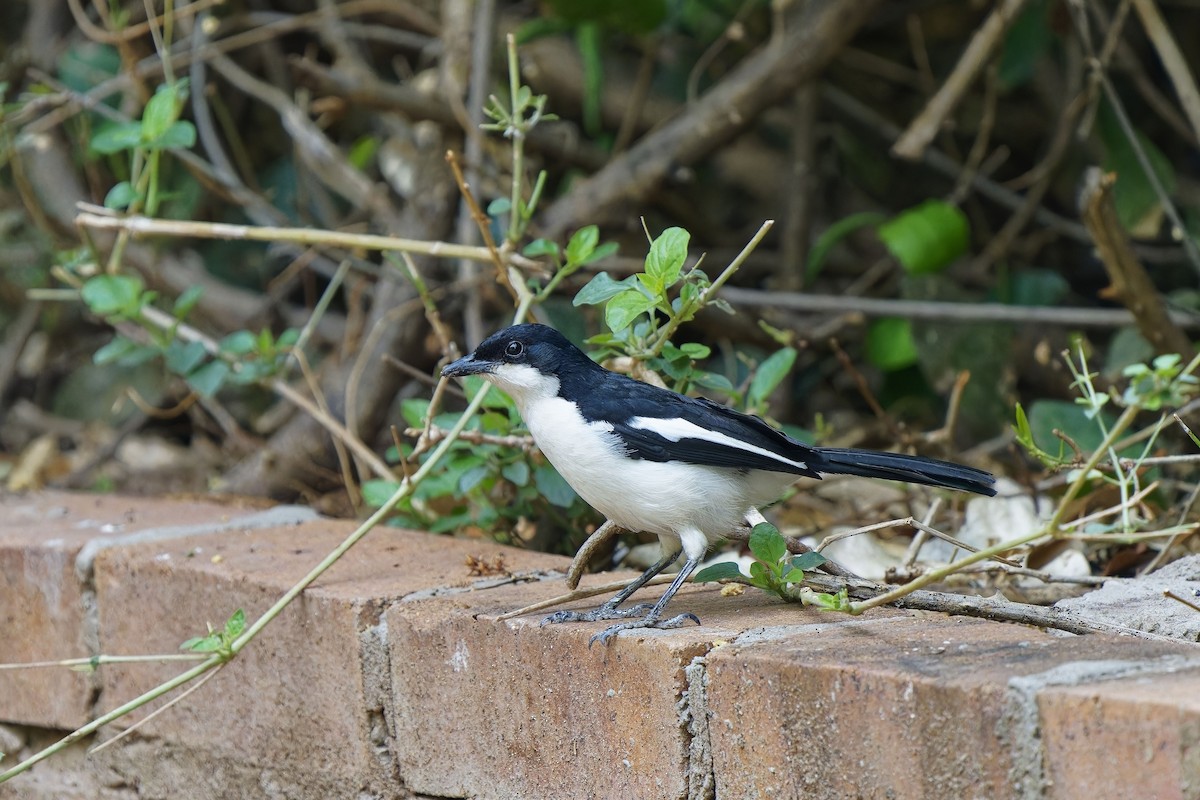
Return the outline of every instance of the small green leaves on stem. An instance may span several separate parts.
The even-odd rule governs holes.
[[[196,139],[196,129],[192,123],[178,118],[188,95],[187,79],[161,85],[147,103],[140,121],[113,124],[103,128],[91,139],[90,146],[94,152],[106,155],[137,149],[156,150],[193,147]]]
[[[1066,444],[1060,438],[1058,454],[1054,454],[1047,452],[1036,443],[1028,417],[1021,403],[1017,402],[1015,408],[1015,422],[1013,429],[1016,440],[1027,452],[1048,468],[1055,468],[1060,467],[1069,461],[1065,454]]]
[[[139,318],[143,308],[155,299],[156,292],[146,291],[143,283],[139,277],[130,275],[99,275],[86,280],[81,289],[81,297],[92,312],[113,321],[135,320]]]
[[[708,281],[701,271],[693,270],[684,278],[678,299],[672,300],[670,291],[681,279],[682,270],[687,258],[690,234],[681,228],[673,227],[666,230],[652,241],[644,263],[645,270],[618,282],[606,273],[599,273],[575,296],[574,305],[605,305],[605,321],[616,340],[634,345],[631,350],[652,354],[651,336],[659,330],[655,310],[666,315],[669,320],[692,317],[701,305],[700,294],[695,288],[684,293],[687,285],[707,287]],[[634,332],[629,329],[645,314],[649,321]]]
[[[1185,404],[1197,391],[1198,378],[1183,369],[1182,358],[1179,354],[1166,354],[1156,357],[1151,364],[1135,364],[1125,367],[1123,374],[1130,381],[1121,399],[1127,405],[1136,405],[1148,411],[1158,411],[1166,407],[1176,408]]]
[[[768,398],[791,371],[797,357],[797,350],[789,346],[781,349],[770,355],[760,363],[751,380],[747,390],[746,409],[749,413],[761,415],[766,410]]]
[[[786,540],[772,524],[764,522],[753,527],[748,544],[755,561],[750,564],[750,576],[745,576],[735,562],[723,562],[709,566],[695,575],[694,582],[731,581],[753,586],[792,602],[799,602],[832,610],[845,610],[850,606],[845,588],[836,594],[818,593],[800,585],[804,580],[804,572],[813,570],[828,561],[819,553],[812,551],[789,557]]]
[[[530,258],[549,257],[555,265],[554,274],[550,281],[537,292],[537,301],[543,300],[553,292],[563,280],[576,272],[584,266],[613,254],[617,251],[618,246],[615,242],[599,243],[599,228],[595,225],[590,225],[576,231],[562,251],[555,242],[545,239],[537,239],[527,245],[522,251],[523,255]]]
[[[520,79],[515,37],[509,33],[507,40],[509,75],[509,105],[504,103],[494,95],[490,96],[482,111],[494,122],[482,124],[482,129],[499,132],[512,141],[512,185],[509,202],[510,219],[507,240],[512,245],[518,244],[522,239],[534,212],[545,184],[546,172],[540,171],[528,200],[524,198],[522,190],[524,166],[524,142],[529,132],[541,121],[557,119],[554,115],[545,112],[547,96],[534,94],[529,87],[520,83]]]
[[[706,306],[715,306],[732,314],[732,309],[714,294],[771,227],[768,221],[737,258],[713,281],[698,267],[684,272],[691,235],[683,228],[671,227],[652,239],[644,264],[644,270],[619,281],[602,271],[577,292],[572,305],[601,305],[608,332],[587,340],[598,347],[601,356],[625,356],[644,363],[649,369],[666,377],[674,390],[685,394],[695,386],[721,391],[754,413],[761,413],[769,394],[781,383],[795,362],[796,350],[786,346],[761,362],[744,399],[726,376],[705,370],[694,363],[711,355],[708,347],[697,343],[673,344],[672,335]]]
[[[277,337],[267,328],[256,333],[243,330],[229,334],[216,345],[215,349],[199,340],[177,338],[178,324],[161,329],[143,319],[143,312],[157,297],[156,292],[146,291],[140,277],[129,275],[100,275],[88,279],[81,288],[81,297],[92,311],[112,322],[133,321],[142,325],[149,343],[140,343],[119,334],[94,354],[93,363],[135,366],[161,356],[167,369],[183,378],[194,391],[207,398],[213,395],[229,382],[240,385],[253,384],[277,375],[284,366],[300,333],[293,329],[286,330]],[[172,304],[172,318],[180,323],[201,298],[202,289],[193,287],[180,295]]]
[[[246,623],[244,610],[239,608],[231,616],[220,630],[214,630],[209,624],[207,636],[189,638],[180,645],[180,649],[198,653],[211,653],[219,656],[226,661],[233,657],[232,645],[245,629]]]

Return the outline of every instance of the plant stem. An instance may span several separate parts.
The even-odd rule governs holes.
[[[26,771],[38,763],[95,732],[104,726],[130,713],[140,707],[201,676],[210,670],[226,662],[222,656],[214,655],[187,671],[101,716],[0,774],[0,784]]]
[[[329,246],[378,251],[400,251],[447,258],[456,258],[490,262],[493,257],[486,247],[465,245],[370,234],[361,234],[316,229],[242,225],[175,220],[162,220],[141,216],[117,217],[99,213],[81,212],[75,219],[77,225],[103,230],[115,230],[136,236],[170,236],[213,239],[273,242],[281,241],[304,245]]]
[[[90,657],[33,662],[0,664],[0,670],[12,670],[57,667],[93,667],[108,664],[131,663],[153,663],[173,661],[200,661],[208,656],[192,653],[185,654],[138,655],[122,656],[110,656],[102,655]]]
[[[1140,409],[1132,405],[1127,407],[1109,431],[1103,442],[1094,451],[1060,501],[1051,519],[1038,531],[979,551],[948,565],[930,571],[903,585],[865,601],[850,603],[849,613],[856,615],[872,608],[890,603],[927,585],[937,582],[967,566],[992,558],[1012,549],[1028,544],[1045,536],[1057,536],[1068,507],[1088,480],[1089,475],[1096,465],[1106,454],[1119,435],[1131,425]]]
[[[518,58],[514,35],[510,32],[506,37],[510,91],[510,124],[508,132],[512,141],[512,181],[510,218],[508,241],[514,246],[519,243],[524,229],[521,191],[524,160],[523,154],[525,134],[524,109],[518,106],[518,96],[520,87]]]

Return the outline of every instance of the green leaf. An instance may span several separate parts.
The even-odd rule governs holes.
[[[566,258],[568,263],[576,265],[586,263],[599,243],[599,230],[597,225],[590,225],[580,229],[573,234],[566,247]]]
[[[828,562],[828,559],[820,553],[814,551],[810,551],[795,556],[789,561],[792,568],[807,572],[815,569]]]
[[[665,287],[660,278],[648,273],[637,273],[635,278],[643,293],[651,297],[656,299],[665,297],[664,292]]]
[[[559,252],[558,244],[542,237],[531,242],[522,250],[522,254],[528,257],[533,258],[545,255],[550,255],[557,256]]]
[[[699,571],[693,578],[693,582],[700,583],[727,580],[745,580],[745,576],[741,572],[739,566],[736,562],[727,561],[712,564]]]
[[[373,479],[363,482],[360,488],[365,503],[369,506],[376,508],[380,507],[391,498],[394,493],[398,490],[400,483],[396,481],[377,479]]]
[[[195,341],[186,343],[178,339],[173,339],[165,350],[165,363],[168,369],[179,375],[188,375],[207,357],[207,351],[201,342]]]
[[[804,579],[804,571],[793,568],[789,568],[782,577],[782,580],[786,583],[793,583],[791,584],[801,583]]]
[[[245,613],[243,609],[239,608],[234,612],[226,623],[223,632],[226,637],[231,641],[241,635],[245,628]]]
[[[797,351],[789,346],[775,352],[760,364],[752,379],[747,392],[750,404],[757,406],[762,404],[782,381],[792,368],[797,356]]]
[[[190,387],[203,397],[211,397],[219,390],[229,376],[231,370],[229,365],[223,361],[218,359],[208,362],[187,376],[186,380]]]
[[[1054,33],[1048,11],[1048,0],[1032,0],[1012,23],[1005,37],[997,71],[997,77],[1002,87],[1012,89],[1029,81],[1033,76],[1038,62],[1050,49],[1054,41]]]
[[[756,559],[771,565],[777,564],[787,553],[787,547],[786,542],[775,526],[768,522],[763,522],[754,526],[749,539],[749,545],[751,552]]]
[[[576,498],[576,494],[570,486],[551,465],[543,465],[535,468],[534,475],[535,485],[542,496],[553,505],[562,508],[569,508]]]
[[[161,85],[147,103],[143,111],[140,134],[142,142],[146,144],[156,144],[164,136],[177,120],[182,103],[183,97],[186,93],[186,82],[181,80],[175,83]]]
[[[807,285],[817,278],[824,265],[825,259],[834,246],[859,229],[878,225],[887,219],[884,214],[877,212],[863,212],[848,216],[832,224],[821,233],[811,247],[805,265],[805,280]]]
[[[122,315],[131,316],[137,313],[144,286],[140,278],[130,275],[101,275],[90,278],[81,289],[82,298],[92,312],[102,316]]]
[[[655,302],[636,289],[627,289],[609,300],[605,308],[605,321],[609,328],[615,333],[622,331],[630,325],[637,317],[653,308]]]
[[[869,361],[877,367],[885,371],[897,371],[917,363],[918,354],[912,333],[911,321],[903,318],[883,318],[873,322],[869,327],[866,338],[866,354]]]
[[[630,276],[617,282],[606,272],[599,272],[576,294],[572,304],[577,307],[583,305],[596,305],[602,303],[632,287],[636,276]]]
[[[965,253],[969,243],[969,225],[965,214],[956,207],[939,200],[929,200],[916,207],[905,211],[878,227],[878,235],[893,256],[910,274],[919,275],[940,272]]]
[[[218,345],[221,353],[233,355],[245,355],[256,351],[257,345],[257,339],[254,333],[247,330],[240,330],[232,333],[223,338]]]
[[[147,144],[150,149],[190,149],[195,145],[197,132],[193,124],[185,120],[181,120],[172,124],[162,136]]]
[[[506,197],[498,197],[489,203],[486,210],[487,215],[491,217],[498,217],[511,211],[511,200]]]
[[[222,645],[220,633],[214,632],[202,637],[194,637],[187,640],[180,645],[180,649],[198,653],[213,652],[220,649]]]
[[[113,186],[106,195],[103,203],[106,208],[114,210],[122,211],[126,209],[135,201],[139,198],[138,194],[130,182],[126,181],[121,181]]]
[[[100,365],[111,363],[119,360],[140,347],[137,343],[121,335],[116,335],[111,341],[97,350],[93,356],[93,363]]]
[[[182,319],[188,315],[202,297],[204,293],[204,287],[198,285],[194,285],[189,287],[180,294],[173,304],[173,316],[177,319]]]
[[[1097,130],[1106,151],[1103,166],[1106,171],[1115,172],[1118,177],[1113,187],[1113,198],[1118,218],[1123,226],[1138,238],[1149,238],[1156,234],[1161,220],[1162,203],[1138,157],[1134,146],[1130,141],[1110,105],[1106,101],[1101,103],[1097,119]],[[1167,194],[1173,194],[1177,181],[1173,164],[1157,146],[1139,130],[1135,129],[1134,134],[1152,169]]]
[[[108,155],[136,148],[141,144],[141,124],[136,122],[110,124],[100,129],[92,138],[90,144],[90,149],[98,154]]]
[[[847,611],[850,606],[847,589],[843,588],[836,594],[826,593],[812,592],[805,596],[805,602],[810,605],[829,610],[842,611]]]
[[[707,358],[711,355],[711,348],[705,345],[697,343],[685,343],[678,348],[690,358],[694,360],[701,360]]]
[[[707,371],[697,371],[693,377],[693,381],[699,386],[728,394],[734,392],[734,387],[727,377],[719,373]]]
[[[1029,409],[1027,422],[1032,438],[1039,444],[1060,442],[1053,432],[1056,428],[1067,435],[1087,453],[1092,451],[1103,441],[1104,433],[1094,421],[1089,419],[1084,409],[1074,403],[1054,400],[1041,400],[1033,402]],[[1101,411],[1100,416],[1106,429],[1110,429],[1116,418],[1111,413]]]
[[[600,260],[616,253],[619,249],[618,243],[614,242],[606,242],[594,248],[590,255],[580,262],[582,264],[589,264]]]
[[[501,473],[504,478],[515,485],[523,487],[528,483],[530,475],[530,468],[526,461],[522,460],[507,464],[502,467]]]
[[[652,243],[645,261],[645,272],[664,287],[669,287],[677,281],[687,257],[690,234],[684,229],[677,227],[670,227],[663,231]]]
[[[491,473],[491,468],[486,464],[479,464],[467,470],[460,475],[457,486],[457,490],[460,495],[464,495],[468,493],[482,482]]]
[[[1034,268],[1021,271],[1011,275],[1007,281],[1002,282],[1001,295],[1002,301],[1011,305],[1030,306],[1047,306],[1056,305],[1064,299],[1069,291],[1069,284],[1058,271]]]
[[[424,422],[424,418],[428,411],[430,401],[425,398],[407,398],[402,400],[400,409],[402,417],[409,427],[421,427]]]

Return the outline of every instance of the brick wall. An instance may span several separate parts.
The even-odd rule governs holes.
[[[1103,636],[1065,636],[1014,625],[887,610],[851,618],[785,605],[756,592],[723,599],[713,587],[687,587],[675,603],[700,615],[704,627],[623,634],[607,647],[586,645],[599,624],[538,627],[538,615],[499,623],[497,615],[561,593],[565,559],[477,542],[382,528],[371,533],[214,679],[124,740],[91,756],[85,751],[146,716],[146,710],[0,787],[0,798],[476,798],[793,798],[1120,798],[1200,800],[1200,652],[1195,645]],[[94,654],[175,653],[180,643],[242,607],[253,619],[339,542],[354,526],[290,506],[264,510],[193,501],[41,494],[0,497],[0,662],[27,662]],[[94,675],[59,668],[0,672],[0,745],[7,765],[185,668],[176,663],[102,666]],[[466,558],[500,554],[512,576],[472,577]]]

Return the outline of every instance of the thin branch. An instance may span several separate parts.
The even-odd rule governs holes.
[[[1162,17],[1154,0],[1132,0],[1133,5],[1149,38],[1154,45],[1164,68],[1173,84],[1184,112],[1187,116],[1197,141],[1200,141],[1200,92],[1186,60],[1172,34],[1170,28]]]
[[[506,435],[490,434],[478,431],[464,431],[457,436],[459,440],[475,444],[489,444],[520,449],[527,453],[532,451],[536,446],[532,437],[523,435]],[[435,425],[431,425],[428,430],[421,428],[409,427],[404,430],[404,435],[412,437],[419,437],[429,445],[436,444],[446,438],[448,431]],[[421,451],[428,449],[427,445]],[[414,449],[414,455],[419,454]]]
[[[139,216],[120,217],[86,204],[80,204],[81,211],[75,219],[79,226],[101,230],[127,231],[135,237],[158,236],[227,240],[273,242],[281,241],[314,246],[334,246],[386,252],[399,251],[446,258],[463,258],[479,261],[492,261],[492,253],[485,247],[459,245],[446,242],[409,239],[382,235],[354,233],[306,228],[237,225],[233,224],[157,219]]]
[[[758,308],[773,307],[808,313],[844,314],[857,312],[869,317],[896,316],[905,318],[969,323],[998,322],[1028,325],[1051,325],[1067,327],[1108,328],[1129,326],[1135,322],[1133,315],[1125,309],[1019,306],[991,303],[963,303],[845,296],[759,290],[736,287],[725,287],[722,296],[730,304]],[[1200,315],[1173,310],[1169,313],[1174,324],[1188,330],[1200,330]]]
[[[197,682],[163,705],[112,738],[90,749],[87,754],[93,755],[107,748],[128,736],[164,712],[173,707],[198,690],[220,673],[224,664],[200,678]]]
[[[910,160],[920,158],[945,121],[1002,40],[1004,32],[1019,13],[1026,0],[1004,0],[976,31],[958,63],[936,93],[892,147],[893,155]]]

